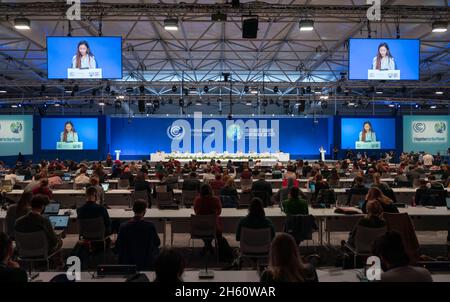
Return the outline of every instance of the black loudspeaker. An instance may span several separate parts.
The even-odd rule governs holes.
[[[300,100],[298,108],[299,113],[300,112],[304,112],[305,110],[305,102],[304,100]]]
[[[139,99],[138,102],[138,108],[140,113],[144,113],[145,111],[145,100],[141,99]]]
[[[243,20],[242,23],[242,37],[245,38],[254,39],[252,38],[257,38],[258,24],[258,18],[256,17],[251,17],[253,18],[248,18]]]

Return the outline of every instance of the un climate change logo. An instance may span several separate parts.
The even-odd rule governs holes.
[[[19,133],[23,130],[23,126],[21,122],[12,122],[10,125],[10,129],[12,133],[18,134]]]
[[[243,137],[242,128],[237,125],[233,124],[227,128],[226,134],[229,139],[234,140],[239,140]]]
[[[172,125],[168,127],[167,132],[168,137],[172,139],[180,139],[184,137],[185,133],[183,127],[176,125]]]
[[[419,122],[413,124],[413,128],[414,132],[418,133],[422,133],[426,130],[426,126],[425,123]]]
[[[446,126],[444,122],[437,122],[436,124],[435,122],[434,128],[437,133],[444,133],[446,130]]]

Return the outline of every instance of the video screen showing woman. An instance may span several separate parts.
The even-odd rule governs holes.
[[[363,125],[363,129],[362,130],[359,134],[359,141],[362,142],[376,142],[376,135],[374,131],[370,122],[369,121],[365,121]]]
[[[74,142],[78,142],[78,135],[72,123],[73,122],[67,121],[65,124],[63,133],[62,131],[60,135],[60,141],[63,142],[71,143]]]
[[[373,58],[373,60],[372,69],[377,70],[395,70],[396,68],[394,59],[390,51],[389,47],[387,43],[383,42],[378,47],[377,55]]]
[[[96,60],[91,50],[87,41],[80,41],[77,46],[76,54],[73,56],[72,61],[72,68],[77,69],[93,69],[97,68]]]

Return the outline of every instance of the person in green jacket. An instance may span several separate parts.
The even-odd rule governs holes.
[[[290,190],[289,194],[290,198],[289,199],[282,202],[282,210],[288,215],[307,215],[309,214],[308,205],[306,200],[300,198],[300,192],[299,188],[293,187]]]
[[[240,241],[241,232],[242,228],[257,229],[271,228],[271,238],[274,238],[275,234],[275,229],[273,223],[267,217],[266,219],[263,203],[263,201],[259,198],[256,197],[252,199],[248,212],[248,215],[240,220],[237,230],[236,235],[236,241]]]

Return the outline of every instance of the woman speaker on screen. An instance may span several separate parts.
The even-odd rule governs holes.
[[[78,44],[76,52],[72,59],[72,68],[77,69],[93,69],[97,68],[96,64],[96,60],[93,54],[90,49],[89,45],[87,41],[80,41]]]
[[[63,133],[62,131],[60,135],[60,141],[63,142],[71,143],[74,142],[78,142],[78,135],[72,123],[73,122],[67,121],[65,124]]]
[[[376,140],[376,136],[375,132],[374,132],[371,124],[369,121],[365,121],[363,125],[363,129],[362,130],[359,134],[359,141],[362,142],[375,142]]]
[[[378,47],[377,55],[373,58],[372,69],[375,70],[394,70],[396,69],[396,65],[393,57],[390,51],[389,47],[387,43],[383,42]]]

